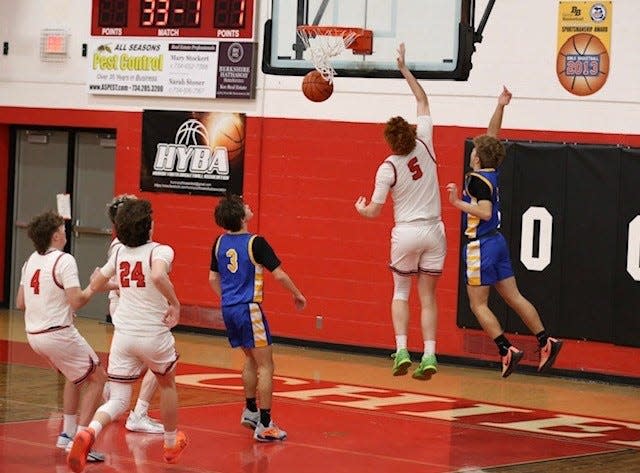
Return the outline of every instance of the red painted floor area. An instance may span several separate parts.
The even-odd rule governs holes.
[[[96,449],[108,455],[105,463],[88,465],[86,472],[118,472],[315,473],[347,473],[381,472],[424,473],[479,472],[485,468],[640,448],[640,425],[599,418],[571,415],[548,411],[412,392],[299,378],[277,377],[274,383],[274,418],[290,435],[284,443],[260,444],[252,440],[252,432],[242,427],[239,422],[243,401],[219,403],[219,399],[241,399],[240,373],[234,370],[183,363],[178,366],[177,385],[197,390],[200,405],[180,408],[179,424],[189,437],[190,444],[177,465],[167,465],[161,460],[162,436],[127,432],[122,419],[106,428],[97,441]],[[61,425],[61,413],[57,409],[48,419],[0,424],[0,473],[68,472],[64,452],[54,447]],[[47,365],[24,343],[0,341],[0,362],[42,367]],[[209,393],[212,401],[206,406]]]

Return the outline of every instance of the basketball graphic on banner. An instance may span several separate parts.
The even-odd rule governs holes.
[[[609,55],[607,49],[599,38],[593,35],[585,33],[579,33],[568,38],[558,51],[556,70],[561,85],[568,91],[576,95],[583,96],[590,95],[601,89],[606,82],[609,71]]]

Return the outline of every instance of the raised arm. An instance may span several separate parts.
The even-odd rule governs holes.
[[[398,69],[406,80],[410,88],[416,99],[417,105],[417,116],[430,115],[430,111],[429,107],[428,98],[424,90],[407,66],[405,62],[405,47],[404,43],[400,43],[397,52],[398,53],[397,60]]]
[[[509,104],[512,97],[512,93],[503,85],[503,90],[498,98],[498,102],[495,111],[491,117],[487,131],[487,135],[497,138],[501,129],[504,107]]]

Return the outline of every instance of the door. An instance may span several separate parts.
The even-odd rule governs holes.
[[[56,210],[56,194],[68,192],[71,196],[72,219],[67,226],[68,245],[66,249],[77,258],[81,286],[85,287],[95,267],[104,264],[111,237],[111,225],[106,213],[106,204],[112,199],[114,184],[115,150],[115,135],[93,131],[55,130],[36,130],[16,129],[16,138],[14,193],[14,225],[12,238],[11,291],[11,305],[15,307],[15,297],[19,284],[22,265],[33,251],[32,243],[28,237],[26,227],[31,218],[45,210]],[[88,305],[77,311],[77,315],[104,320],[108,312],[108,301],[105,293],[95,295]]]

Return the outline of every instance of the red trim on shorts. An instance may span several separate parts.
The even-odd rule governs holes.
[[[390,270],[400,275],[405,276],[409,276],[413,275],[418,274],[418,271],[402,271],[390,265],[389,266]]]
[[[172,361],[164,372],[160,372],[151,370],[153,373],[158,375],[163,376],[170,372],[176,365],[177,362],[179,358],[179,353],[178,355],[177,351],[175,352],[176,358],[173,362]]]
[[[32,332],[28,332],[27,330],[27,334],[32,335],[47,333],[49,333],[57,331],[71,327],[69,326],[71,325],[68,325],[64,326],[54,326],[40,331]]]
[[[441,276],[443,271],[441,270],[430,270],[419,268],[419,272],[422,273],[433,276]]]
[[[66,253],[62,252],[61,253],[60,255],[59,255],[54,263],[52,270],[52,274],[54,283],[60,288],[64,290],[64,286],[57,280],[55,272],[56,266],[61,257]]]
[[[90,366],[87,372],[81,377],[73,381],[72,382],[77,385],[81,384],[89,377],[94,373],[96,369],[99,364],[99,360],[97,364],[94,361],[90,356],[89,359]]]
[[[131,376],[121,376],[108,374],[108,378],[110,382],[111,381],[123,383],[132,383],[138,380],[142,375],[142,373],[137,374],[139,375]]]

